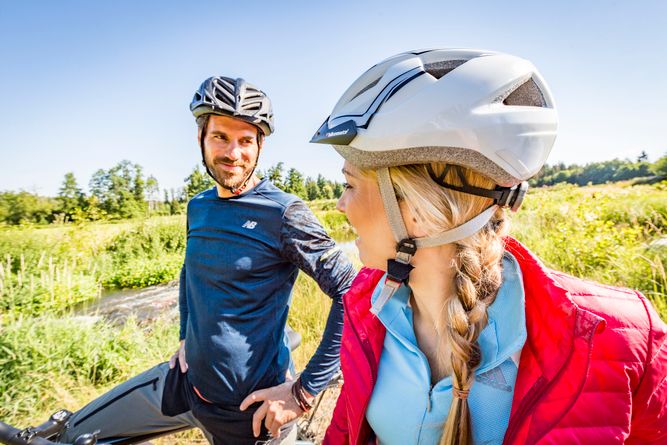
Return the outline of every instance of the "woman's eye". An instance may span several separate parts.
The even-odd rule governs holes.
[[[353,188],[352,187],[349,183],[345,182],[343,184],[343,188],[346,190]]]

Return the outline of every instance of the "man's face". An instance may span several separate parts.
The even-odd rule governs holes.
[[[259,152],[258,130],[255,126],[246,122],[226,116],[210,115],[204,142],[204,159],[209,170],[217,182],[227,188],[232,189],[239,188],[255,166]]]

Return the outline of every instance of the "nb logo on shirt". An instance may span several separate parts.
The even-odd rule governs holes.
[[[248,220],[241,226],[244,228],[250,229],[254,229],[256,227],[257,223],[256,221]]]

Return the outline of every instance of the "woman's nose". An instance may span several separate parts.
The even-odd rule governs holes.
[[[344,213],[345,213],[344,197],[344,193],[338,200],[336,204],[336,209],[341,212]]]

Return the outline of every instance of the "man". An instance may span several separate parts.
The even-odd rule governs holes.
[[[168,364],[162,364],[122,384],[76,413],[69,422],[70,427],[59,440],[69,442],[80,434],[100,429],[100,437],[139,435],[194,426],[202,428],[214,444],[293,443],[297,432],[293,421],[311,406],[313,398],[326,384],[338,367],[342,319],[342,295],[348,290],[355,273],[349,261],[336,246],[304,203],[295,196],[283,192],[266,180],[260,180],[254,172],[264,141],[274,130],[271,103],[263,92],[242,79],[212,77],[202,83],[189,106],[198,123],[198,138],[204,165],[217,186],[196,196],[188,203],[186,256],[180,279],[180,346]],[[333,300],[321,344],[297,381],[285,381],[290,359],[284,336],[291,291],[300,268],[312,277]]]

